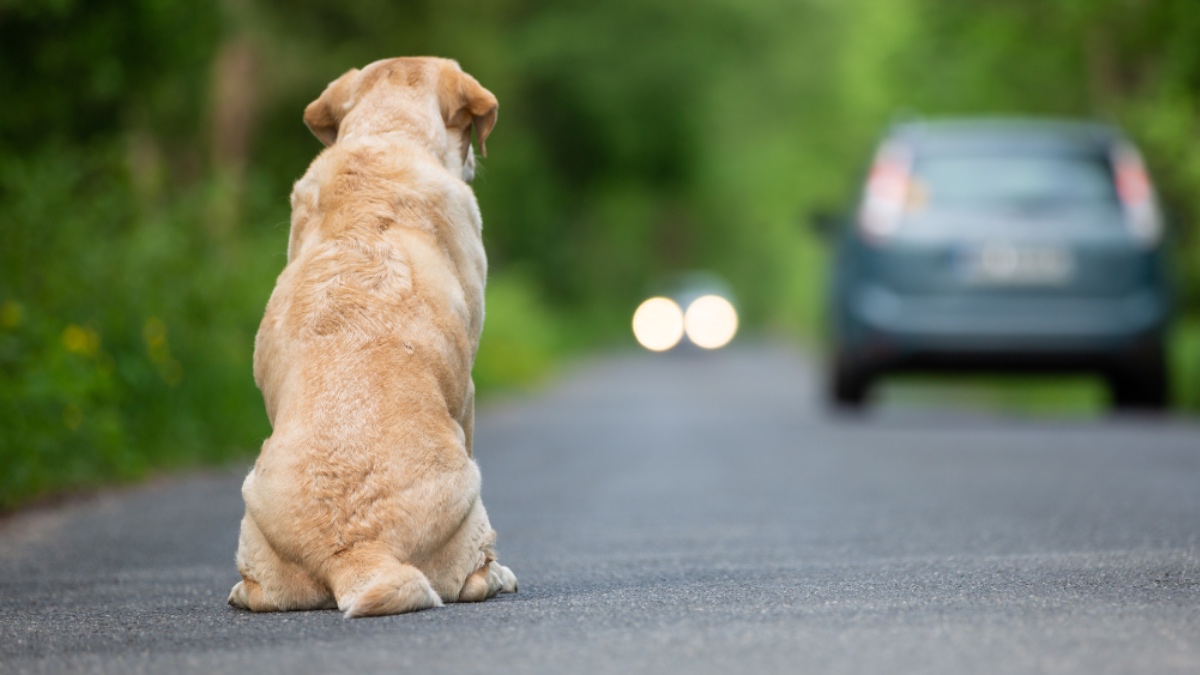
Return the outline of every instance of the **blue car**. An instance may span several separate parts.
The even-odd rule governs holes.
[[[831,286],[832,355],[828,394],[837,407],[859,407],[867,401],[873,384],[889,373],[916,371],[1085,371],[1104,377],[1116,408],[1165,408],[1169,389],[1164,344],[1171,304],[1163,241],[1163,218],[1152,181],[1136,147],[1113,126],[1083,122],[1030,120],[947,120],[898,124],[890,129],[878,146],[852,213],[841,219]]]

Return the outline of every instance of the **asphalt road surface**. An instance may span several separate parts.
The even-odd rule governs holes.
[[[1200,673],[1200,425],[1176,421],[1094,419],[1054,422],[891,405],[863,419],[834,419],[821,414],[814,368],[798,354],[780,346],[746,346],[713,354],[619,355],[578,365],[539,394],[490,402],[480,413],[476,446],[484,477],[484,499],[499,534],[500,557],[520,578],[519,594],[396,617],[347,620],[335,611],[254,615],[224,605],[236,575],[232,561],[241,509],[239,483],[245,468],[180,478],[22,514],[0,525],[0,672],[195,673],[677,673],[781,672],[922,673]]]

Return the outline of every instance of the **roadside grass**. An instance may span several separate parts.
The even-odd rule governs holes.
[[[1200,414],[1200,316],[1178,321],[1173,328],[1170,346],[1170,360],[1173,379],[1173,395],[1176,409],[1193,415]]]
[[[905,375],[887,379],[880,388],[881,400],[903,406],[985,410],[1032,418],[1079,418],[1094,417],[1106,412],[1108,395],[1100,378],[1083,375],[1055,376],[1031,376],[967,375],[959,376]]]

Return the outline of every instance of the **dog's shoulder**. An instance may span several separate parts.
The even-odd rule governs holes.
[[[381,139],[370,138],[332,145],[320,154],[295,186],[292,196],[293,216],[284,320],[292,332],[321,336],[348,330],[370,333],[389,330],[410,305],[423,301],[414,292],[414,266],[438,287],[462,282],[462,257],[481,258],[479,209],[469,186],[452,176],[418,148]]]
[[[318,217],[329,231],[368,224],[381,231],[395,225],[436,233],[442,219],[457,217],[464,211],[478,215],[478,207],[469,185],[453,175],[421,149],[413,145],[376,138],[366,138],[328,148],[313,162],[308,171],[296,184],[292,197],[293,213]]]

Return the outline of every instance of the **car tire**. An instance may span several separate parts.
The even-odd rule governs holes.
[[[1169,406],[1169,379],[1164,346],[1160,342],[1120,363],[1107,374],[1112,406],[1117,411],[1158,412],[1166,411]]]
[[[835,409],[846,411],[860,410],[866,404],[871,385],[872,376],[867,368],[847,354],[840,352],[835,356],[828,383],[828,397],[830,402]]]

